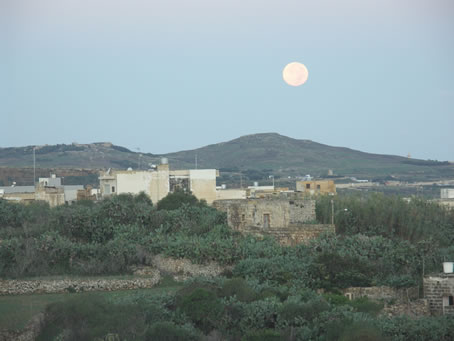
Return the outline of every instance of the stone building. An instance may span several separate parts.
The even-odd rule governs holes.
[[[333,180],[316,180],[312,181],[296,181],[296,190],[300,192],[306,193],[311,195],[326,194],[332,195],[336,194],[336,188],[335,184]]]
[[[170,193],[180,190],[191,192],[199,199],[206,200],[210,205],[216,198],[216,177],[219,175],[217,170],[213,169],[177,170],[170,170],[166,159],[155,169],[143,171],[135,171],[130,169],[123,171],[113,171],[109,170],[99,176],[100,184],[100,190],[102,198],[114,194],[120,194],[124,193],[137,194],[143,192],[151,198],[152,202],[156,203]]]
[[[284,193],[278,197],[256,198],[229,200],[218,200],[213,203],[213,206],[222,211],[226,212],[229,226],[235,230],[260,236],[270,235],[275,237],[279,242],[285,245],[292,245],[307,241],[315,237],[324,232],[335,232],[334,225],[329,225],[317,224],[315,221],[315,200],[305,199],[295,193]]]
[[[426,276],[423,281],[424,289],[424,295],[428,302],[431,314],[436,315],[441,315],[448,314],[454,316],[454,273],[441,273],[441,274]]]

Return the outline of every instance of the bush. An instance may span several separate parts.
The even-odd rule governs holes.
[[[181,301],[178,307],[184,314],[188,316],[195,326],[207,334],[209,332],[214,328],[222,312],[223,307],[215,293],[206,289],[200,288],[196,288],[191,294],[182,297]]]
[[[146,332],[145,341],[154,341],[158,340],[163,341],[184,341],[197,340],[199,339],[194,331],[186,329],[176,325],[171,322],[159,322],[152,324]]]
[[[255,300],[257,296],[255,292],[247,283],[244,279],[240,278],[236,278],[229,280],[225,281],[220,291],[220,297],[227,297],[234,296],[241,302],[250,302]]]
[[[181,208],[184,204],[191,206],[199,205],[203,205],[193,194],[185,192],[181,190],[179,190],[169,194],[157,203],[157,210],[175,210]]]
[[[242,341],[278,341],[282,340],[282,338],[281,334],[277,331],[270,329],[267,329],[263,330],[249,332],[244,338],[243,336]]]

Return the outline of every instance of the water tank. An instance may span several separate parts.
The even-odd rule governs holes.
[[[453,273],[453,266],[454,262],[443,262],[443,269],[444,273]]]
[[[258,183],[256,180],[254,183],[254,187],[258,187]]]
[[[168,164],[168,158],[163,157],[162,159],[161,157],[161,164],[164,165]]]
[[[226,184],[222,184],[221,187],[221,189],[225,190],[226,188]]]

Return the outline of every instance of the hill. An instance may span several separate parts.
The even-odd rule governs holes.
[[[334,147],[307,140],[294,139],[274,133],[264,133],[244,136],[227,142],[209,145],[201,148],[160,155],[156,154],[134,152],[126,148],[107,143],[77,144],[66,145],[62,144],[36,147],[36,166],[44,168],[55,168],[105,169],[110,168],[125,169],[129,167],[147,169],[150,163],[158,164],[160,157],[168,157],[172,169],[195,168],[195,160],[197,155],[198,168],[213,168],[220,169],[222,174],[234,175],[240,173],[250,180],[260,180],[268,178],[269,173],[281,178],[311,174],[317,176],[326,176],[330,168],[335,175],[374,178],[384,178],[392,176],[402,179],[420,180],[454,177],[454,165],[444,162],[419,160],[390,155],[372,154],[341,147]],[[15,148],[0,148],[0,167],[24,167],[29,168],[33,166],[33,146]]]
[[[265,133],[244,136],[227,142],[210,145],[202,148],[167,154],[171,164],[185,167],[194,165],[196,154],[199,168],[217,168],[228,172],[251,171],[268,172],[272,171],[280,175],[291,176],[309,174],[321,176],[327,175],[330,168],[338,176],[381,177],[392,176],[407,178],[434,178],[454,176],[454,165],[444,162],[409,159],[404,157],[389,155],[372,154],[341,147],[334,147],[307,140],[300,140],[291,138],[274,133]]]

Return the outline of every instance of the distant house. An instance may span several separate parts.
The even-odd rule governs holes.
[[[450,315],[454,316],[454,275],[452,272],[452,262],[451,265],[451,272],[447,273],[442,273],[434,275],[425,276],[423,280],[424,288],[424,295],[428,302],[431,314],[436,315]]]
[[[336,194],[336,188],[335,184],[333,180],[314,180],[310,181],[296,181],[296,189],[297,191],[306,193],[311,195],[326,194],[332,195]]]
[[[219,175],[217,170],[213,169],[169,170],[169,165],[166,158],[154,169],[144,171],[124,170],[120,171],[116,170],[109,170],[101,174],[99,178],[100,182],[100,191],[102,198],[110,195],[123,193],[138,194],[142,191],[149,196],[153,202],[157,202],[169,194],[178,190],[190,192],[200,199],[206,200],[210,205],[216,198],[216,177]]]
[[[62,179],[53,174],[48,178],[40,178],[36,186],[20,186],[0,187],[0,198],[7,200],[25,203],[32,202],[38,200],[47,202],[52,207],[62,205],[66,203],[70,203],[77,200],[77,191],[84,188],[82,185],[62,185]]]
[[[230,200],[218,200],[213,203],[214,207],[227,213],[227,220],[230,227],[235,230],[245,233],[260,236],[270,235],[274,237],[281,243],[285,245],[292,245],[305,242],[325,232],[335,233],[335,229],[333,225],[316,224],[315,219],[315,200],[311,200],[303,197],[297,193],[287,193],[283,192],[276,196],[270,196],[263,198],[254,198]]]

